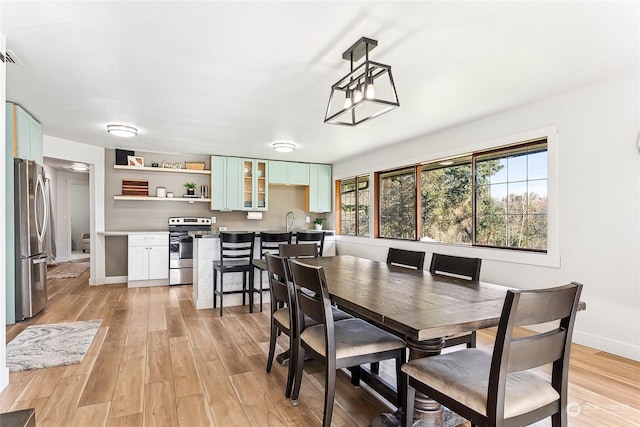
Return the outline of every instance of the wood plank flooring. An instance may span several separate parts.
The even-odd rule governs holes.
[[[222,319],[212,310],[195,310],[190,298],[191,286],[128,289],[125,284],[89,287],[88,272],[77,278],[49,280],[49,306],[36,318],[7,327],[7,343],[29,325],[79,320],[104,319],[101,326],[82,364],[14,373],[10,374],[10,384],[0,395],[0,412],[35,407],[37,426],[316,426],[321,424],[323,403],[323,379],[322,366],[311,361],[306,364],[299,406],[293,407],[283,395],[287,369],[275,363],[271,373],[265,373],[269,334],[268,308],[262,313],[249,314],[247,307],[229,308]],[[581,346],[573,345],[569,393],[571,426],[640,426],[640,363]],[[377,414],[395,411],[394,407],[370,391],[366,385],[354,389],[346,373],[340,372],[338,378],[333,426],[367,426]],[[479,331],[479,346],[491,348],[494,331]],[[393,363],[382,364],[381,371],[391,381],[394,374]],[[288,345],[283,335],[278,341],[280,351]],[[550,422],[544,420],[536,426],[549,426]],[[549,375],[543,369],[539,375]]]

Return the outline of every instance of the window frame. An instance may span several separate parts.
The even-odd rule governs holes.
[[[368,174],[361,174],[357,175],[336,180],[336,231],[337,234],[345,236],[359,237],[363,237],[367,238],[371,236],[371,218],[372,194],[371,179]],[[355,185],[354,184],[355,202],[354,206],[355,216],[355,222],[354,226],[355,234],[343,234],[341,221],[342,213],[342,183],[349,180],[353,180]],[[360,190],[359,185],[362,179],[366,179],[369,183],[369,194],[368,201],[369,211],[368,232],[367,236],[360,234],[360,220],[359,216],[360,202]]]

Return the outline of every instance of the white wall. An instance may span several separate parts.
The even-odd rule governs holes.
[[[333,166],[334,179],[342,178],[436,158],[444,154],[463,153],[491,141],[502,141],[540,129],[557,129],[556,154],[550,148],[550,174],[557,174],[549,185],[557,197],[556,207],[549,213],[557,215],[557,225],[549,232],[557,238],[550,255],[515,254],[504,251],[417,242],[403,242],[350,237],[338,237],[337,249],[340,254],[351,254],[384,260],[388,246],[419,248],[428,252],[439,252],[469,256],[474,254],[483,259],[481,280],[522,288],[538,288],[578,281],[584,284],[582,299],[587,305],[587,310],[578,314],[574,336],[576,342],[640,361],[640,157],[636,143],[640,130],[639,84],[637,71],[631,74],[597,85],[399,144],[337,163]]]
[[[103,148],[80,143],[72,141],[44,135],[43,140],[43,156],[48,157],[84,163],[90,166],[89,180],[90,194],[90,231],[92,244],[90,262],[90,285],[100,285],[105,283],[104,246],[104,236],[96,233],[104,231],[104,187],[105,165]],[[60,230],[57,234],[57,241],[64,231]],[[58,175],[58,187],[61,181],[66,181]],[[58,204],[63,202],[58,194]]]

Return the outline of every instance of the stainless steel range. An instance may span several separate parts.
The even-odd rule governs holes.
[[[189,231],[211,231],[211,219],[200,217],[171,217],[168,221],[170,243],[169,248],[169,285],[188,284],[193,283],[193,238],[187,235]]]

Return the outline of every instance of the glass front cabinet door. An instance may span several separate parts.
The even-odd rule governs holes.
[[[267,161],[263,160],[247,159],[243,159],[242,181],[243,191],[243,203],[242,210],[257,210],[266,211],[268,208],[268,179],[267,175],[268,171],[267,165]]]

